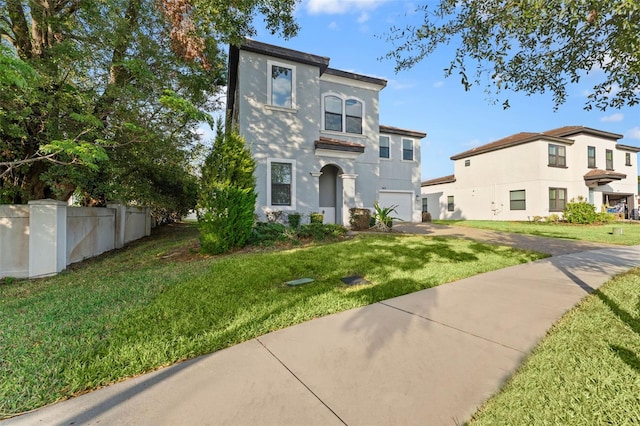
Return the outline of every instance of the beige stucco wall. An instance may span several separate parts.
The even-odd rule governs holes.
[[[78,262],[88,258],[93,257],[115,248],[115,213],[114,209],[108,208],[82,207],[70,207],[67,211],[67,264]]]
[[[26,205],[0,205],[0,278],[7,277],[23,278],[49,276],[60,272],[68,265],[100,254],[118,247],[122,247],[126,243],[150,235],[151,229],[150,209],[116,205],[112,208],[99,208],[71,207],[62,202],[53,200],[35,200]],[[120,227],[125,228],[123,233],[118,232]],[[117,226],[118,218],[122,223]]]
[[[604,194],[631,194],[634,200],[638,199],[637,184],[638,167],[637,156],[633,153],[631,166],[625,165],[625,151],[616,148],[616,141],[605,139],[583,134],[572,137],[573,143],[565,144],[567,168],[548,167],[548,141],[536,141],[457,160],[454,164],[456,182],[432,186],[422,187],[422,196],[427,198],[428,209],[434,219],[501,220],[529,220],[536,216],[548,216],[558,212],[549,212],[548,188],[567,188],[567,201],[581,197],[589,202],[591,190],[585,185],[584,175],[591,170],[587,166],[587,146],[596,146],[596,168],[604,170],[606,166],[605,153],[608,148],[614,151],[614,172],[626,174],[626,179],[593,188],[591,198],[598,212],[603,208]],[[526,210],[510,210],[510,191],[526,190]],[[450,194],[454,196],[455,210],[451,212],[447,211],[447,198]]]
[[[25,205],[0,205],[0,277],[10,277],[23,278],[28,276],[29,270],[29,207]]]

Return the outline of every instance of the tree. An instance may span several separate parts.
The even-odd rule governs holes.
[[[218,120],[217,127],[217,134],[210,152],[207,156],[202,167],[199,203],[198,208],[198,218],[200,230],[200,238],[202,250],[208,253],[218,254],[223,253],[233,248],[244,246],[249,240],[253,228],[256,197],[254,172],[256,166],[249,150],[245,145],[245,141],[236,130],[223,129],[222,123]]]
[[[418,7],[417,11],[424,14],[424,23],[417,26],[393,27],[388,38],[397,47],[386,55],[396,61],[396,70],[410,68],[444,45],[456,45],[455,54],[445,72],[446,77],[457,71],[466,90],[474,84],[484,84],[489,93],[511,90],[532,94],[551,91],[556,108],[566,100],[567,83],[576,83],[588,73],[601,77],[586,101],[585,109],[597,108],[602,109],[637,105],[640,100],[640,2],[633,0],[496,0],[478,1],[441,0],[437,5],[426,4]],[[510,106],[505,99],[504,107]]]
[[[194,130],[198,123],[211,120],[206,112],[216,110],[215,96],[226,83],[226,63],[223,44],[239,41],[255,33],[252,23],[256,13],[261,13],[270,29],[291,36],[298,29],[292,17],[296,0],[244,0],[239,2],[226,0],[110,0],[99,2],[72,0],[0,0],[0,201],[7,203],[21,203],[44,197],[67,200],[73,192],[81,193],[85,199],[100,203],[107,197],[138,201],[141,193],[153,196],[166,187],[167,182],[190,172],[189,156],[196,150],[199,142]]]

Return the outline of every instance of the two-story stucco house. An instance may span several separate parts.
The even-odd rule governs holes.
[[[349,224],[349,209],[355,207],[372,209],[376,200],[383,206],[398,205],[397,216],[408,221],[420,221],[420,141],[427,135],[422,132],[379,125],[379,92],[387,85],[385,80],[330,68],[328,58],[246,39],[240,47],[230,46],[227,104],[228,116],[245,139],[257,164],[256,169],[257,213],[262,219],[269,212],[323,213],[326,223]]]
[[[622,135],[580,126],[568,126],[540,133],[519,133],[450,157],[454,162],[454,175],[422,182],[423,211],[428,211],[434,219],[504,220],[532,220],[535,216],[546,217],[554,213],[561,216],[567,202],[580,197],[592,204],[600,211],[604,208],[617,209],[626,217],[637,218],[638,176],[637,154],[640,148],[617,143]]]

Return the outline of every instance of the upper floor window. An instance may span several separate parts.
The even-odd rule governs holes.
[[[414,157],[414,141],[411,139],[404,139],[403,137],[402,142],[402,159],[405,160],[409,161],[413,161]]]
[[[335,96],[326,96],[324,100],[325,116],[325,130],[342,131],[342,100]]]
[[[609,170],[613,170],[613,151],[611,150],[606,150],[606,169]]]
[[[596,166],[596,148],[593,146],[588,146],[588,168],[595,168]]]
[[[390,158],[389,137],[387,136],[380,136],[379,139],[379,157],[382,158]]]
[[[564,146],[549,144],[548,147],[548,156],[549,166],[558,167],[566,167],[566,149]]]
[[[268,103],[273,106],[288,108],[295,108],[295,67],[290,65],[282,64],[271,61],[268,61]]]
[[[625,153],[625,164],[626,166],[630,166],[632,165],[631,160],[631,153],[627,153],[629,152]]]
[[[363,109],[362,104],[360,101],[353,99],[348,99],[345,101],[346,117],[346,132],[349,133],[362,134],[362,115]]]
[[[327,95],[323,97],[324,107],[324,130],[359,134],[363,134],[363,103],[356,99],[348,99],[344,100],[336,95]]]

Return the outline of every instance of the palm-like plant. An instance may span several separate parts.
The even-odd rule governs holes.
[[[390,232],[391,228],[393,220],[403,220],[397,217],[391,215],[397,213],[396,209],[399,205],[394,205],[387,207],[381,207],[378,202],[374,202],[374,212],[373,217],[375,220],[375,224],[373,228],[386,232]]]

